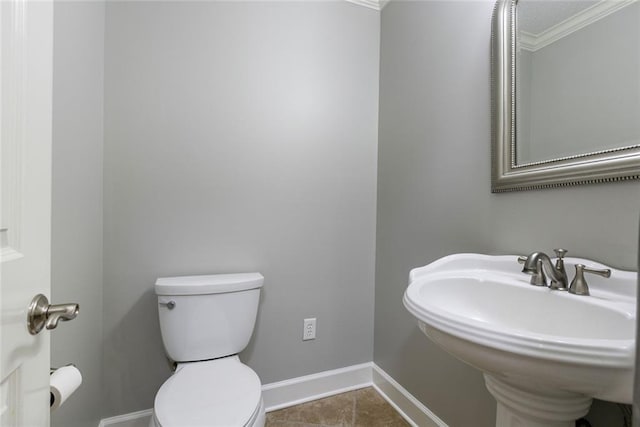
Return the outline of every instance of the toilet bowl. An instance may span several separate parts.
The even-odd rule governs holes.
[[[178,363],[175,372],[160,388],[156,394],[150,427],[263,427],[265,423],[265,411],[259,377],[251,368],[241,362],[236,354],[246,347],[254,329],[260,291],[264,278],[258,273],[216,275],[161,278],[156,281],[155,289],[158,296],[160,327],[164,346],[169,358]]]
[[[217,426],[260,427],[264,425],[265,419],[264,404],[262,398],[260,381],[256,373],[247,366],[241,363],[237,356],[208,361],[187,363],[179,365],[176,371],[160,388],[155,398],[154,411],[151,427],[202,427]]]

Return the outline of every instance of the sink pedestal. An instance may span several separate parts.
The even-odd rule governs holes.
[[[504,381],[488,374],[484,374],[485,382],[487,388],[497,401],[496,427],[575,427],[575,421],[587,414],[592,402],[592,398],[581,394],[560,391],[549,388],[534,388],[524,385],[516,385]]]

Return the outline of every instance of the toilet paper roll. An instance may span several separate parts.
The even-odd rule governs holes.
[[[50,408],[52,411],[58,408],[66,401],[69,396],[75,392],[82,382],[82,376],[79,370],[74,366],[65,366],[54,371],[50,376]]]

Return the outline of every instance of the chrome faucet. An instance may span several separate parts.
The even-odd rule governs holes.
[[[531,275],[530,284],[537,286],[547,286],[545,274],[545,269],[551,280],[549,288],[555,290],[568,290],[568,279],[564,264],[563,258],[567,252],[565,249],[554,249],[557,256],[555,267],[549,256],[542,252],[535,252],[526,257],[519,257],[518,262],[524,264],[522,272]]]

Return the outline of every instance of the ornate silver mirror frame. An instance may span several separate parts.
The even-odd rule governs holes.
[[[635,146],[594,152],[546,161],[517,165],[516,160],[516,29],[517,0],[498,0],[495,6],[492,22],[492,46],[491,50],[492,74],[492,183],[491,188],[493,193],[519,190],[523,190],[635,179],[640,179],[640,146]]]

